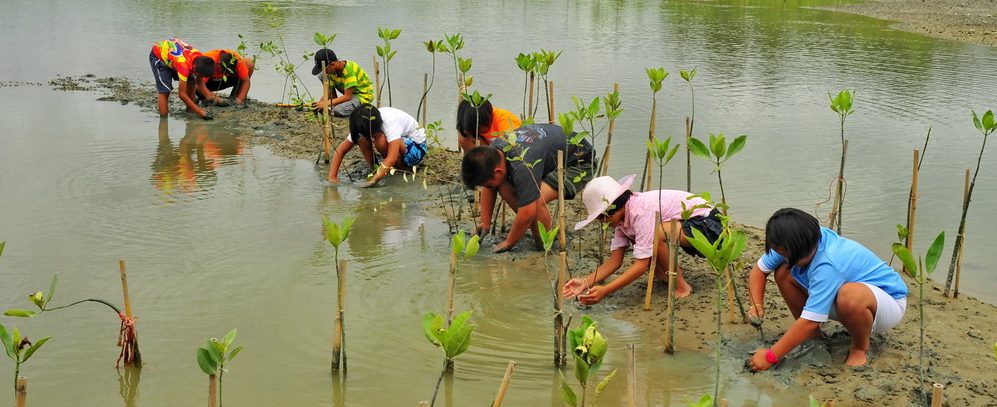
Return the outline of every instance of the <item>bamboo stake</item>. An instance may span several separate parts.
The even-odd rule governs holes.
[[[533,111],[535,80],[535,75],[531,70],[529,81],[529,100],[528,104],[527,117],[533,116]]]
[[[548,85],[549,90],[548,95],[548,106],[549,124],[555,124],[554,107],[554,82],[549,80]]]
[[[450,250],[450,265],[448,289],[447,322],[447,326],[449,326],[453,319],[455,311],[454,309],[455,295],[457,260],[457,255],[454,250]]]
[[[668,272],[667,320],[666,324],[664,345],[666,353],[673,354],[674,350],[673,342],[674,340],[674,312],[675,282],[678,269],[678,261],[679,221],[671,221],[668,237],[668,245],[670,256],[670,266]]]
[[[728,407],[729,403],[727,399],[721,399],[718,404],[721,407]]]
[[[844,183],[843,170],[845,163],[845,159],[847,154],[848,140],[843,140],[842,154],[839,173],[835,195],[834,203],[832,207],[831,218],[829,228],[836,229],[839,236],[841,232],[842,210],[844,193]]]
[[[344,259],[339,261],[338,282],[337,313],[335,324],[332,370],[339,370],[340,362],[344,371],[347,370],[346,354],[345,349],[345,323],[344,318],[346,285],[346,276],[348,268],[348,261]]]
[[[323,109],[324,126],[323,129],[323,152],[326,164],[330,163],[331,141],[331,132],[332,130],[330,114],[330,107],[328,104]],[[326,62],[322,61],[323,73],[322,78],[323,84],[323,101],[328,102],[329,100],[329,90],[328,75],[324,74],[326,67]]]
[[[630,388],[628,392],[628,407],[636,407],[637,391],[636,361],[635,352],[635,347],[633,343],[629,343],[627,347],[629,353],[628,360],[628,379],[630,383]]]
[[[124,361],[125,366],[131,365],[137,367],[141,367],[142,361],[138,343],[137,334],[134,325],[134,321],[128,288],[125,264],[125,260],[119,260],[119,271],[122,287],[123,297],[125,312],[122,321],[118,344],[122,349],[119,355],[118,362]]]
[[[126,269],[124,260],[119,260],[119,269],[122,288],[125,313],[126,318],[132,318],[132,311],[129,294],[127,279]]]
[[[22,376],[17,378],[15,387],[16,393],[16,407],[26,407],[27,389],[26,391],[27,383],[27,379]]]
[[[963,259],[963,246],[960,246],[957,259],[953,297],[954,298],[958,298],[959,289],[961,272],[961,267]],[[970,180],[970,170],[968,167],[965,172],[964,191],[964,196],[963,207],[968,207]],[[965,236],[965,229],[963,232],[963,236]]]
[[[653,289],[654,278],[657,260],[658,246],[663,230],[661,224],[660,212],[656,212],[655,219],[655,236],[652,251],[651,263],[648,270],[648,276],[644,307],[644,311],[649,311],[652,309],[651,304],[651,297]]]
[[[375,78],[375,89],[377,89],[376,102],[376,107],[381,107],[381,91],[380,93],[381,85],[379,63],[376,56],[373,56],[373,62]]]
[[[725,270],[725,274],[727,278],[728,303],[728,307],[729,315],[728,322],[732,324],[736,323],[735,314],[735,306],[734,301],[735,294],[733,280],[733,276],[729,266]]]
[[[692,137],[692,125],[690,117],[686,117],[685,122],[686,147],[687,157],[687,186],[686,191],[692,191],[691,182],[691,151],[689,146],[690,144],[689,142]]]
[[[503,400],[511,379],[516,362],[512,361],[509,361],[502,381],[497,395],[494,402],[493,401],[492,407],[500,407]]]
[[[602,160],[600,165],[601,169],[599,172],[599,176],[604,176],[608,175],[609,161],[612,143],[612,139],[615,127],[615,119],[611,119],[608,126],[607,139],[607,143],[602,156]],[[614,93],[619,91],[619,84],[614,82]]]
[[[559,150],[557,153],[558,177],[558,221],[560,229],[559,230],[559,242],[561,246],[561,252],[565,251],[566,246],[565,217],[564,180],[564,151]]]
[[[424,74],[423,89],[423,95],[425,95],[423,99],[422,114],[422,126],[424,129],[427,123],[428,97],[428,74]]]
[[[910,189],[909,204],[908,223],[907,225],[908,233],[906,246],[909,252],[913,253],[916,221],[916,214],[918,193],[919,158],[920,154],[919,149],[913,149],[912,185]],[[902,270],[908,271],[902,266]]]
[[[933,392],[932,396],[931,407],[940,407],[942,404],[943,396],[943,392],[944,386],[939,383],[934,383],[933,388]]]
[[[208,407],[217,407],[217,375],[209,375],[209,396]]]
[[[564,341],[565,333],[565,329],[563,323],[563,309],[564,299],[562,289],[567,280],[567,256],[566,252],[565,211],[564,186],[564,151],[559,150],[557,154],[558,182],[558,204],[559,210],[558,219],[560,251],[559,254],[559,269],[557,283],[555,290],[557,297],[556,312],[554,322],[555,330],[554,334],[555,350],[555,366],[563,366],[566,361],[566,345]]]

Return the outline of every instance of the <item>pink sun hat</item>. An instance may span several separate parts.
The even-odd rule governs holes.
[[[604,176],[593,179],[588,182],[582,193],[583,202],[588,213],[588,218],[575,224],[575,230],[579,230],[593,221],[606,211],[609,205],[629,189],[632,184],[636,174],[632,174],[622,178],[618,181],[608,176]]]

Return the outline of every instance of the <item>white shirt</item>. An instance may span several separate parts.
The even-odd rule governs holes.
[[[382,119],[382,129],[388,143],[397,140],[405,138],[419,144],[425,143],[426,137],[424,129],[420,128],[417,120],[407,113],[399,109],[390,107],[380,107],[378,110]],[[346,140],[352,142],[351,138],[348,136]]]

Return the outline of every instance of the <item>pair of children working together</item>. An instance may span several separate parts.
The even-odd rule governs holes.
[[[493,107],[488,101],[476,107],[463,100],[458,107],[457,127],[462,156],[461,178],[467,188],[481,187],[481,221],[475,233],[488,231],[496,198],[501,197],[516,213],[508,236],[493,248],[496,253],[510,250],[530,229],[538,243],[537,221],[551,228],[552,220],[546,204],[557,198],[557,154],[563,151],[565,172],[565,199],[572,199],[580,192],[589,216],[575,225],[576,231],[597,220],[614,228],[609,259],[587,276],[571,279],[562,289],[565,296],[592,305],[648,272],[659,224],[666,232],[672,222],[679,222],[679,244],[688,254],[699,255],[686,239],[694,228],[714,242],[723,230],[716,210],[687,191],[671,190],[632,192],[633,175],[617,180],[607,176],[590,179],[596,160],[592,146],[584,139],[579,145],[567,142],[573,136],[554,124],[523,124],[509,111]],[[843,324],[853,339],[846,365],[866,364],[870,335],[888,330],[899,323],[905,313],[907,286],[895,271],[864,246],[820,226],[816,218],[798,209],[787,208],[778,210],[766,224],[766,252],[749,273],[748,288],[754,301],[749,314],[763,318],[766,278],[772,273],[781,295],[796,321],[772,348],[759,350],[747,362],[754,370],[766,370],[801,343],[819,336],[819,324],[833,318]],[[335,151],[327,179],[336,184],[343,156],[357,143],[367,163],[374,167],[374,150],[384,158],[366,185],[373,186],[393,168],[406,169],[420,164],[426,153],[426,134],[413,116],[392,107],[373,108],[374,88],[367,74],[354,62],[339,59],[331,49],[316,51],[312,75],[327,75],[331,89],[329,98],[316,103],[317,108],[329,107],[336,116],[349,117],[350,134]],[[238,104],[244,103],[253,65],[230,51],[202,54],[180,40],[171,39],[155,45],[149,59],[158,84],[160,114],[166,113],[166,100],[172,87],[170,77],[180,77],[180,97],[199,117],[211,119],[194,101],[195,89],[206,100],[218,102],[209,84],[217,90],[228,83]],[[656,277],[667,280],[669,257],[667,244],[658,244]],[[626,249],[633,245],[634,263],[617,278],[598,286],[622,266]],[[676,270],[676,297],[684,298],[693,292],[680,270]],[[696,208],[687,220],[682,217],[683,208]],[[661,234],[659,243],[666,243],[667,234]],[[234,59],[234,70],[224,67]],[[186,83],[192,76],[196,85]]]

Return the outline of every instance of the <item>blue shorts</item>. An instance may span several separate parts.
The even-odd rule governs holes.
[[[402,158],[402,162],[405,167],[413,167],[421,163],[427,153],[426,144],[424,143],[417,143],[410,139],[406,138],[403,139],[405,146],[405,153]]]
[[[172,81],[175,79],[179,79],[176,70],[167,66],[163,61],[158,58],[154,53],[150,52],[149,59],[151,68],[155,78],[156,88],[159,93],[170,93],[173,88]]]

